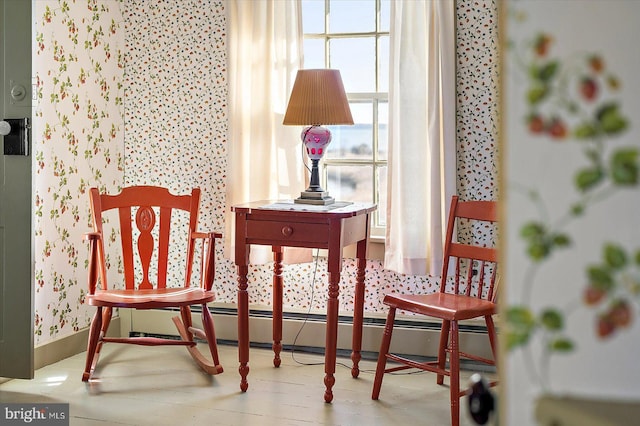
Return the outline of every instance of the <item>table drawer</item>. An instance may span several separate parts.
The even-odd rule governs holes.
[[[329,224],[325,223],[322,224],[279,221],[275,221],[247,220],[247,240],[270,240],[273,245],[280,243],[284,245],[289,242],[327,243],[329,236]]]

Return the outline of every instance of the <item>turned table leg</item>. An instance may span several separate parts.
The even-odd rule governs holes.
[[[238,301],[238,332],[239,364],[239,372],[241,377],[240,388],[242,392],[246,392],[248,388],[248,383],[247,378],[249,371],[248,360],[249,362],[249,317],[248,300],[247,281],[248,265],[238,265]]]
[[[274,258],[273,291],[273,313],[272,324],[273,342],[272,346],[274,354],[273,363],[275,367],[279,367],[281,363],[280,355],[282,348],[282,342],[283,290],[283,278],[282,274],[283,270],[283,252],[282,247],[277,246],[273,246],[272,250]]]
[[[351,356],[352,364],[352,368],[351,373],[353,378],[359,377],[359,363],[361,359],[361,352],[363,328],[364,299],[365,289],[364,281],[365,277],[366,256],[366,241],[359,241],[357,247],[357,264],[354,307],[352,337],[352,352]]]
[[[331,402],[333,398],[333,394],[332,389],[335,383],[335,378],[334,376],[336,364],[337,338],[338,324],[338,312],[339,302],[338,298],[339,292],[340,272],[329,272],[329,281],[327,311],[326,337],[325,352],[325,377],[324,381],[326,388],[324,395],[325,402]]]

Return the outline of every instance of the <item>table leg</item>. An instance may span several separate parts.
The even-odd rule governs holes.
[[[242,392],[246,392],[248,388],[248,383],[247,378],[249,371],[248,360],[249,362],[249,318],[247,282],[248,265],[237,265],[238,273],[238,292],[237,296],[238,308],[238,332],[239,364],[239,372],[241,377],[240,388]]]
[[[364,281],[365,277],[366,255],[366,240],[358,242],[357,249],[357,264],[354,307],[352,337],[352,352],[351,356],[352,362],[352,368],[351,373],[353,378],[359,377],[359,363],[361,359],[361,352],[363,328],[364,297],[365,291]]]
[[[325,353],[325,377],[324,381],[326,389],[324,396],[325,402],[331,402],[333,398],[333,394],[332,389],[335,383],[335,378],[334,376],[336,364],[337,338],[338,326],[338,314],[339,302],[338,298],[339,292],[340,272],[329,272],[329,277],[327,311],[326,336]]]
[[[274,246],[272,248],[274,259],[273,290],[273,313],[272,324],[273,342],[272,346],[274,354],[274,358],[273,363],[275,367],[279,367],[281,363],[280,355],[282,348],[282,342],[283,290],[283,278],[282,274],[283,270],[283,252],[282,247]]]

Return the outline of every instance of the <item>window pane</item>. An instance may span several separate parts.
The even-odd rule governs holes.
[[[330,195],[338,201],[367,202],[373,202],[373,189],[372,191],[373,173],[372,166],[367,165],[365,166],[326,166],[327,180],[327,189]]]
[[[303,43],[304,55],[304,63],[303,68],[309,69],[326,68],[325,63],[324,41],[321,39],[305,39]]]
[[[380,21],[380,31],[390,31],[390,0],[381,0]]]
[[[371,161],[373,158],[373,150],[372,103],[369,102],[365,103],[351,103],[350,106],[355,125],[332,126],[328,126],[332,134],[332,141],[327,150],[326,157],[333,159],[363,159]]]
[[[342,77],[345,89],[347,93],[361,92],[375,92],[375,40],[372,36],[367,38],[345,39],[334,39],[330,40],[330,68],[339,69]]]
[[[324,0],[302,0],[302,7],[303,33],[324,33],[324,18],[325,14],[324,9]]]
[[[378,68],[378,92],[389,92],[389,36],[381,36],[379,39],[379,45]]]
[[[329,33],[360,32],[370,32],[375,31],[375,0],[330,0]]]
[[[388,160],[388,102],[384,101],[378,102],[378,160]]]
[[[327,126],[332,134],[332,141],[327,148],[324,160],[320,164],[322,185],[335,199],[345,201],[376,202],[379,206],[373,217],[373,232],[380,236],[386,222],[386,177],[388,153],[388,102],[386,98],[389,90],[389,35],[392,0],[302,0],[304,43],[304,68],[331,68],[340,70],[354,120],[354,125],[343,125]]]
[[[377,168],[376,179],[377,177],[378,199],[378,206],[377,211],[378,223],[375,225],[383,227],[386,226],[386,216],[387,194],[387,166],[382,166]]]

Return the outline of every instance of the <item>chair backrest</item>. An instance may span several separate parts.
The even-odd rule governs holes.
[[[495,301],[497,296],[498,258],[496,246],[491,242],[478,243],[474,230],[482,229],[494,232],[498,218],[496,201],[460,201],[458,196],[452,196],[445,240],[442,279],[440,287],[440,292],[446,292],[448,287],[450,292]],[[455,261],[455,271],[452,291],[450,286],[447,286],[447,276],[451,264]],[[458,237],[464,234],[464,239]]]
[[[197,226],[200,195],[200,189],[194,188],[189,195],[172,195],[167,188],[152,186],[131,186],[114,195],[100,194],[97,188],[90,188],[91,213],[94,231],[103,233],[103,213],[116,208],[119,222],[119,230],[122,247],[122,254],[125,288],[131,290],[136,289],[166,288],[167,273],[171,235],[171,219],[173,210],[181,210],[187,212],[188,220],[188,234],[184,235],[186,246],[185,287],[190,281],[194,252],[193,234]],[[108,236],[104,235],[97,248],[101,267],[99,274],[102,289],[107,290],[107,273],[106,269],[104,241]],[[157,272],[157,278],[154,286],[149,276],[152,265],[152,258]],[[141,278],[136,286],[135,264],[140,264]],[[181,251],[181,257],[185,251]]]

